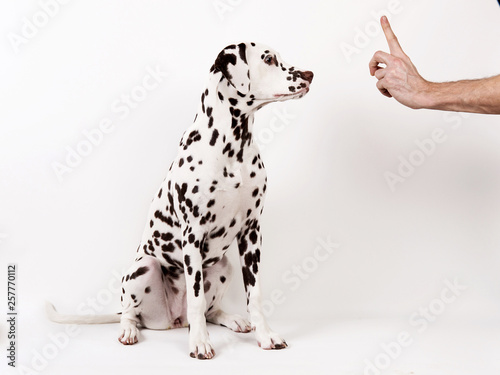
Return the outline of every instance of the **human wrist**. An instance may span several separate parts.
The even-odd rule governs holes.
[[[439,83],[432,82],[422,79],[421,87],[417,94],[415,98],[416,105],[416,109],[439,109],[443,104],[443,96],[441,92],[442,90],[441,84]]]

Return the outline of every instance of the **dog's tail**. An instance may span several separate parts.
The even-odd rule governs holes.
[[[46,313],[49,319],[54,322],[64,324],[103,324],[116,323],[120,322],[121,313],[116,314],[102,315],[66,315],[58,313],[55,308],[50,302],[46,302]]]

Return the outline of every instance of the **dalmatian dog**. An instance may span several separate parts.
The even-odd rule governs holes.
[[[210,359],[215,355],[207,330],[207,322],[224,326],[236,332],[254,332],[259,346],[265,349],[282,349],[287,347],[285,340],[271,329],[267,323],[262,309],[259,270],[262,247],[260,221],[267,185],[266,170],[252,135],[255,112],[266,104],[304,97],[313,79],[312,71],[301,71],[285,63],[277,52],[266,46],[253,43],[242,43],[227,46],[220,52],[211,68],[208,83],[201,95],[201,102],[193,124],[186,130],[180,142],[177,155],[151,204],[148,220],[133,264],[122,280],[122,313],[116,316],[74,317],[59,315],[52,306],[48,306],[49,317],[57,322],[96,323],[120,322],[121,330],[118,341],[125,345],[138,343],[139,327],[161,330],[189,326],[189,350],[191,358]],[[238,245],[250,321],[240,316],[227,313],[221,309],[221,301],[230,281],[231,266],[225,254],[235,239]]]

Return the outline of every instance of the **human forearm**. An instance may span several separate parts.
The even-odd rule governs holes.
[[[389,46],[390,54],[378,50],[372,58],[369,64],[370,74],[378,79],[377,87],[382,94],[388,97],[392,97],[402,104],[414,109],[430,109],[491,114],[500,114],[500,75],[488,78],[476,80],[466,80],[454,82],[436,83],[428,82],[420,75],[412,62],[402,49],[386,17],[381,17],[381,24]]]
[[[500,114],[500,75],[498,76],[476,80],[466,80],[454,82],[434,83],[428,82],[424,91],[420,93],[421,108],[426,108],[440,110],[493,114]]]

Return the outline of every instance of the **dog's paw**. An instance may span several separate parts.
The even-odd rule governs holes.
[[[243,333],[247,333],[251,331],[251,326],[250,322],[239,315],[235,314],[236,315],[227,315],[227,319],[225,323],[221,323],[221,326],[222,325],[234,331],[234,332]]]
[[[121,334],[118,339],[118,341],[124,345],[132,345],[138,342],[139,331],[135,324],[126,324],[128,325],[122,327]]]
[[[288,347],[288,345],[285,340],[280,337],[277,333],[271,331],[266,333],[260,333],[260,334],[256,332],[256,336],[259,347],[265,350],[275,350],[284,349]]]
[[[235,332],[242,333],[247,333],[251,331],[251,326],[249,321],[237,314],[227,314],[221,311],[206,319],[213,324],[217,324],[228,328]]]
[[[195,358],[203,360],[207,359],[211,359],[215,356],[215,352],[212,346],[209,341],[204,341],[206,342],[201,342],[190,345],[190,357]]]

